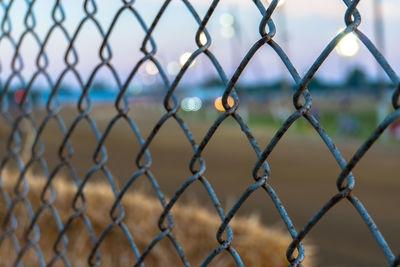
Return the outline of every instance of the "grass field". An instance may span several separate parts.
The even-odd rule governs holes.
[[[310,130],[302,134],[290,129],[267,160],[272,170],[269,181],[281,199],[297,230],[301,229],[319,208],[337,192],[336,179],[341,170],[318,135]],[[400,150],[398,145],[390,143],[377,143],[355,168],[356,185],[354,192],[367,208],[395,253],[400,250],[400,233],[398,229],[400,214],[397,210],[400,183],[398,179]],[[350,203],[344,200],[332,209],[307,236],[306,240],[317,248],[316,255],[320,266],[385,266],[387,263],[372,235]],[[225,208],[229,208],[252,182],[251,171],[257,159],[255,154],[240,128],[232,121],[227,121],[221,125],[203,153],[207,168],[205,174]],[[171,119],[163,126],[150,147],[152,161],[151,170],[156,178],[163,193],[170,197],[191,174],[188,167],[193,151],[178,124]],[[135,170],[135,158],[139,149],[139,145],[134,135],[125,122],[121,121],[115,125],[105,143],[108,158],[106,165],[121,187]],[[82,121],[71,136],[71,144],[75,151],[71,161],[81,179],[94,164],[92,157],[96,144],[95,137],[86,122]],[[238,213],[242,215],[258,213],[265,225],[284,226],[268,195],[259,189],[246,202]],[[59,160],[57,152],[61,141],[61,134],[53,120],[46,128],[42,135],[46,148],[44,156],[51,171]],[[130,114],[137,124],[143,137],[147,136],[161,114],[157,111],[144,109],[134,105]],[[187,200],[194,200],[206,208],[213,210],[212,203],[201,184],[195,182],[185,193],[179,202],[183,203]],[[198,144],[211,125],[211,121],[192,119],[186,115],[185,119]],[[110,106],[94,107],[92,114],[101,132],[115,111]],[[346,159],[349,159],[361,143],[361,139],[339,139],[334,141]],[[263,127],[259,124],[252,126],[252,131],[261,147],[265,147],[276,130],[272,127]],[[144,176],[131,186],[151,193],[151,186]],[[76,110],[67,108],[61,113],[68,127],[77,114]],[[92,177],[93,182],[105,181],[105,176],[98,172]],[[2,141],[7,130],[3,128]],[[4,140],[0,147],[4,152]]]

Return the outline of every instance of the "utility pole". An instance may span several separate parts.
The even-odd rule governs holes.
[[[377,86],[376,91],[377,102],[376,105],[376,113],[377,125],[384,120],[388,113],[388,109],[387,104],[384,100],[384,95],[385,87],[383,73],[381,66],[377,62],[376,67],[377,74],[376,77]],[[373,10],[374,12],[374,32],[376,45],[379,51],[384,55],[385,49],[384,35],[384,31],[382,5],[382,0],[374,0]],[[386,135],[383,135],[384,140]]]

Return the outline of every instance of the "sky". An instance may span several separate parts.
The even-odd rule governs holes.
[[[273,17],[278,32],[274,38],[284,49],[301,75],[305,73],[330,41],[344,25],[345,4],[339,0],[287,0],[285,4],[274,12]],[[211,51],[215,54],[229,77],[231,76],[248,50],[260,37],[258,30],[259,24],[262,17],[251,0],[221,0],[207,27],[212,37]],[[154,39],[157,45],[156,57],[167,71],[170,62],[179,62],[180,55],[185,52],[192,52],[196,50],[195,35],[198,26],[181,0],[172,0],[154,32]],[[112,63],[120,75],[121,80],[125,79],[132,68],[143,55],[139,49],[145,33],[131,12],[125,10],[119,18],[109,40],[113,52]],[[347,58],[341,57],[335,52],[331,54],[318,72],[318,76],[328,80],[341,80],[354,66],[363,68],[374,78],[377,71],[375,60],[362,45],[356,56]],[[266,45],[259,50],[244,72],[240,81],[246,83],[255,83],[289,76],[283,65],[271,48]],[[395,70],[400,73],[400,54],[397,48],[400,36],[400,2],[393,0],[382,0],[385,46],[383,52]],[[102,39],[93,23],[88,21],[82,28],[75,42],[80,60],[77,67],[83,78],[87,79],[92,69],[100,62],[99,52]],[[68,43],[60,30],[55,30],[44,49],[50,60],[47,70],[55,79],[65,67],[64,58]],[[36,21],[35,29],[42,43],[52,24],[51,15],[55,0],[37,0],[33,8]],[[20,51],[24,61],[23,75],[29,80],[37,68],[35,64],[40,48],[30,34],[24,36]],[[70,34],[74,32],[84,15],[82,0],[61,0],[67,16],[63,24]],[[24,29],[24,16],[28,10],[25,0],[14,0],[9,12],[11,18],[12,36],[15,41],[20,40]],[[96,17],[104,31],[108,30],[117,11],[122,5],[120,0],[97,0],[98,11]],[[217,74],[205,56],[201,54],[193,67],[189,69],[182,82],[199,81]],[[374,41],[373,22],[373,0],[362,0],[358,8],[362,17],[361,30]],[[162,0],[136,0],[134,6],[141,15],[148,27],[162,5]],[[11,71],[12,56],[15,51],[8,40],[2,38],[0,46],[1,79],[6,79]],[[132,83],[148,83],[161,79],[147,74],[145,65]],[[193,0],[192,3],[201,17],[205,14],[212,0]],[[221,25],[221,18],[228,13],[234,17],[234,35],[227,26]],[[105,69],[99,71],[97,80],[112,81],[111,73]],[[74,83],[75,79],[72,74],[65,77],[65,83]],[[37,84],[45,83],[43,77],[38,77]],[[0,6],[0,18],[4,17],[4,8]]]

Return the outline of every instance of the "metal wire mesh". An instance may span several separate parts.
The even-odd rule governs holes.
[[[400,114],[399,96],[400,92],[399,78],[374,44],[359,28],[361,16],[357,9],[360,0],[343,0],[345,7],[345,28],[330,41],[303,77],[298,72],[285,52],[274,39],[276,28],[271,16],[277,8],[278,0],[267,5],[258,0],[249,1],[249,5],[255,5],[262,16],[259,26],[259,40],[250,48],[231,78],[227,76],[218,59],[209,49],[211,45],[211,37],[206,27],[221,1],[212,0],[204,16],[200,17],[190,0],[181,0],[198,25],[195,41],[197,48],[183,66],[175,78],[171,81],[157,58],[157,41],[152,36],[162,16],[170,8],[171,0],[164,1],[150,25],[146,24],[134,1],[123,0],[108,28],[103,28],[97,18],[98,0],[83,0],[83,15],[77,28],[72,32],[65,27],[66,14],[61,0],[53,1],[51,26],[42,38],[38,33],[34,8],[38,0],[25,0],[26,12],[23,17],[24,29],[19,36],[13,35],[12,12],[16,0],[0,1],[2,13],[0,43],[8,42],[13,48],[11,71],[7,78],[1,81],[1,115],[12,131],[5,142],[5,153],[1,160],[0,173],[7,168],[10,161],[17,161],[19,178],[15,183],[13,198],[1,187],[2,200],[7,208],[7,215],[2,224],[0,246],[7,239],[12,240],[16,255],[14,266],[21,266],[21,260],[28,249],[34,249],[41,266],[62,262],[66,266],[70,266],[66,252],[68,239],[65,234],[75,219],[82,219],[92,239],[93,248],[87,262],[92,266],[98,266],[102,260],[98,249],[111,229],[118,227],[124,232],[136,259],[135,266],[141,266],[149,253],[160,240],[168,238],[178,253],[183,265],[189,265],[182,248],[171,232],[174,223],[170,211],[188,188],[197,181],[204,186],[217,211],[221,221],[216,237],[219,244],[203,261],[204,266],[210,264],[216,256],[226,250],[239,267],[243,265],[241,257],[231,244],[234,237],[230,228],[230,222],[247,198],[259,189],[264,190],[275,206],[293,239],[287,251],[287,258],[292,266],[300,266],[305,256],[302,241],[310,231],[331,208],[343,200],[352,204],[373,235],[386,257],[389,266],[400,266],[400,257],[394,254],[361,201],[352,193],[356,182],[351,171],[386,129]],[[316,117],[310,113],[312,98],[307,86],[316,73],[344,36],[351,32],[355,33],[391,80],[394,88],[392,103],[394,109],[379,125],[347,163]],[[315,129],[334,157],[341,170],[336,182],[337,192],[298,232],[273,187],[268,182],[270,171],[268,164],[269,155],[294,122],[303,117]],[[265,148],[258,145],[251,131],[239,114],[239,98],[235,89],[236,83],[258,50],[264,46],[269,46],[278,55],[296,84],[293,94],[293,104],[296,111],[288,117]],[[233,118],[245,134],[258,159],[249,178],[254,180],[228,211],[223,209],[211,185],[204,175],[205,165],[202,153],[218,128],[229,117]],[[185,122],[179,114],[179,100],[175,92],[193,61],[200,55],[205,55],[217,72],[225,87],[222,100],[225,110],[197,144]],[[166,201],[151,171],[151,158],[148,149],[160,130],[169,120],[176,121],[190,143],[193,150],[189,168],[192,175],[183,183],[170,200]],[[139,251],[124,221],[124,210],[121,201],[136,179],[143,176],[149,179],[164,209],[159,219],[159,235],[150,242],[145,250]],[[142,136],[132,118],[128,115],[129,103],[127,99],[128,86],[142,65],[150,61],[154,63],[167,89],[163,100],[164,114],[157,122],[148,136]],[[114,179],[107,167],[107,156],[104,144],[115,124],[120,120],[127,121],[141,146],[136,158],[137,171],[133,173],[121,190],[117,189]],[[127,11],[136,19],[146,33],[140,49],[143,54],[125,80],[121,80],[119,73],[111,62],[113,51],[109,40],[122,14]],[[99,236],[94,235],[90,220],[85,214],[85,199],[83,191],[95,172],[102,172],[106,177],[115,197],[110,213],[112,221]],[[108,123],[104,131],[100,131],[91,113],[92,101],[88,92],[100,68],[106,68],[112,73],[119,91],[115,101],[116,114]],[[69,140],[76,127],[83,121],[87,122],[95,136],[97,145],[93,157],[93,164],[83,179],[78,178],[71,160],[73,148]],[[99,56],[100,62],[93,68],[88,80],[84,81],[77,67],[80,58],[75,43],[87,23],[93,23],[101,36],[102,40]],[[72,206],[73,212],[65,223],[61,221],[52,203],[57,196],[52,187],[52,181],[62,168],[67,168],[73,176],[77,190]],[[79,113],[68,128],[59,113],[61,105],[57,98],[62,80],[71,72],[78,82],[81,90],[76,106]],[[37,220],[46,209],[51,212],[59,231],[54,247],[54,258],[45,263],[39,243],[41,229],[37,226]],[[43,157],[44,146],[42,140],[42,132],[51,121],[56,122],[64,138],[58,150],[58,163],[54,169],[49,170]],[[48,41],[56,31],[60,31],[68,42],[68,48],[64,52],[64,68],[55,79],[49,72],[49,60],[46,50]],[[28,187],[26,175],[31,166],[37,163],[41,165],[47,181],[41,195],[41,205],[39,209],[33,210],[27,197]],[[46,103],[46,115],[38,122],[32,114],[32,103],[28,101],[33,84],[38,76],[44,76],[51,91]],[[29,35],[41,50],[34,56],[36,69],[28,79],[23,75],[24,63],[20,50]],[[22,203],[29,212],[29,227],[25,235],[25,242],[21,245],[15,235],[18,224],[13,214],[16,205]],[[16,113],[10,109],[7,96],[11,83],[16,80],[24,92]],[[32,127],[34,131],[30,157],[24,162],[22,152],[24,139],[22,127]],[[228,96],[235,100],[231,107],[228,103]],[[202,33],[206,36],[207,42],[199,40]]]

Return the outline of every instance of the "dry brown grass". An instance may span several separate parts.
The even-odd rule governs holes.
[[[233,246],[239,253],[246,266],[258,266],[273,267],[287,266],[285,252],[291,239],[285,232],[275,229],[269,229],[262,225],[255,216],[248,217],[237,217],[230,224],[234,233]],[[180,244],[189,262],[194,266],[198,266],[211,251],[218,246],[215,235],[220,224],[220,220],[215,212],[210,211],[195,204],[186,204],[176,203],[171,213],[174,220],[174,228],[172,232]],[[162,208],[158,200],[138,192],[129,192],[122,200],[125,212],[124,222],[128,228],[139,250],[143,252],[146,246],[160,233],[157,224]],[[98,237],[101,232],[111,221],[109,213],[114,197],[108,186],[101,184],[92,184],[87,186],[84,192],[87,204],[84,214],[90,218],[95,235]],[[119,226],[115,226],[107,235],[99,249],[101,256],[101,266],[130,266],[136,260],[123,232]],[[66,233],[68,240],[67,250],[66,254],[72,266],[87,266],[87,258],[93,246],[82,219],[78,216]],[[38,221],[38,225],[40,229],[40,238],[38,242],[46,262],[55,255],[52,247],[58,233],[53,216],[48,208],[41,215]],[[178,266],[180,262],[176,251],[168,239],[164,238],[154,247],[144,261],[146,266]],[[71,203],[76,191],[76,187],[62,179],[57,179],[52,183],[57,196],[53,204],[56,208],[63,224],[72,213]],[[36,177],[29,177],[29,187],[28,198],[35,212],[40,205],[40,196],[44,183],[43,179]],[[16,235],[19,240],[20,245],[24,245],[23,233],[30,221],[25,207],[22,203],[17,205],[14,214],[17,218],[18,224]],[[10,237],[0,245],[0,266],[11,266],[15,256]],[[224,251],[212,262],[211,266],[236,266],[229,254]],[[39,266],[35,252],[30,248],[22,259],[24,266]],[[15,176],[6,173],[3,177],[3,188],[12,195],[13,180]],[[6,208],[3,200],[0,205],[0,220],[4,219]],[[305,266],[313,266],[308,248]],[[53,266],[63,266],[63,262],[59,261]]]

